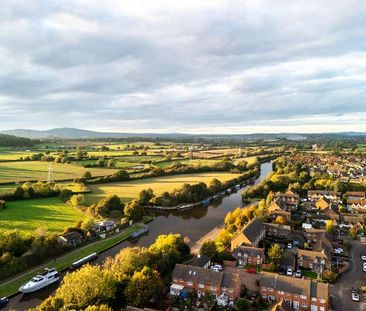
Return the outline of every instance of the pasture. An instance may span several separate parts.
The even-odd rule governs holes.
[[[59,198],[54,197],[52,198],[47,198],[15,201],[6,203],[6,208],[0,211],[0,232],[2,231],[16,229],[23,232],[33,232],[39,228],[45,228],[50,232],[59,233],[63,231],[65,227],[73,225],[78,220],[82,217],[82,211],[64,204]]]
[[[49,162],[33,161],[22,161],[20,162],[0,162],[0,182],[15,182],[31,180],[36,180],[43,181],[47,180]],[[53,179],[55,180],[72,179],[79,178],[87,171],[91,172],[92,176],[103,176],[112,174],[118,170],[99,168],[85,168],[70,164],[52,163],[53,173]]]
[[[185,183],[192,184],[203,182],[209,184],[212,179],[216,178],[223,182],[233,179],[241,175],[238,174],[211,172],[209,173],[203,173],[179,175],[158,177],[122,182],[103,184],[87,185],[91,192],[85,195],[87,204],[92,204],[97,202],[104,197],[111,194],[116,194],[125,202],[130,201],[138,197],[138,195],[142,190],[150,188],[153,189],[154,193],[158,195],[166,191],[170,192],[180,187]]]

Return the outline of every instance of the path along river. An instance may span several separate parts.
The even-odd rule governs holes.
[[[243,188],[238,191],[231,194],[207,206],[200,206],[190,210],[165,212],[157,212],[153,221],[149,225],[149,233],[132,242],[128,240],[119,244],[103,253],[98,258],[98,262],[104,261],[106,257],[116,255],[122,248],[130,246],[148,246],[153,243],[158,235],[173,233],[180,233],[183,237],[188,237],[191,245],[192,245],[209,232],[216,227],[222,225],[224,219],[227,213],[235,209],[236,207],[243,206],[241,194],[245,188]],[[24,310],[35,307],[39,304],[53,292],[58,285],[55,285],[34,293],[25,295],[18,295],[12,298],[8,304],[7,309]],[[256,184],[265,178],[272,170],[272,162],[261,163],[261,171],[260,175],[256,181]]]

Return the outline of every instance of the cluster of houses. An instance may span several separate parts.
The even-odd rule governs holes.
[[[195,292],[199,298],[208,291],[216,297],[218,306],[234,305],[236,300],[240,297],[240,289],[244,287],[254,296],[260,296],[262,300],[272,304],[269,310],[300,310],[323,311],[328,310],[329,298],[329,284],[320,281],[326,273],[342,272],[346,270],[348,257],[336,234],[327,232],[325,225],[327,220],[331,220],[335,228],[348,230],[352,226],[363,228],[363,215],[340,211],[339,207],[342,203],[342,194],[334,191],[310,190],[306,198],[302,198],[294,191],[289,188],[286,192],[277,192],[267,208],[270,222],[264,222],[255,216],[237,235],[232,238],[230,250],[235,262],[225,266],[222,272],[209,269],[209,258],[197,260],[189,265],[176,265],[172,277],[172,282],[170,290],[171,295],[176,296],[186,292]],[[283,260],[277,273],[268,272],[269,259],[265,252],[267,247],[275,242],[281,244],[285,251]],[[350,210],[360,208],[365,199],[365,192],[348,192],[347,197],[347,204]],[[294,219],[301,220],[302,225],[298,227],[273,222],[278,216],[283,216],[287,223],[294,223]],[[309,220],[309,210],[311,216]]]
[[[343,182],[347,182],[350,181],[358,183],[363,182],[366,178],[366,162],[365,158],[357,155],[346,155],[344,154],[340,155],[320,154],[318,153],[312,154],[300,154],[296,155],[288,156],[287,161],[289,162],[306,164],[310,169],[311,176],[317,173],[327,173]]]
[[[108,235],[114,232],[118,232],[119,228],[118,223],[112,220],[104,220],[96,222],[95,221],[94,227],[94,231],[95,235],[99,235],[99,237],[104,238]],[[60,235],[57,239],[58,243],[65,246],[74,247],[80,244],[84,241],[85,237],[81,232],[77,231],[71,231]]]

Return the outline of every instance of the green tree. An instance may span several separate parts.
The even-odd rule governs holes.
[[[268,252],[268,255],[270,260],[275,267],[278,267],[279,265],[282,261],[284,257],[284,251],[282,247],[278,244],[276,243],[272,245]]]
[[[333,233],[334,231],[334,225],[333,220],[327,220],[326,223],[326,231],[329,233]]]
[[[136,200],[134,200],[130,202],[124,207],[124,213],[126,217],[130,220],[137,221],[141,220],[143,216],[144,210],[143,206]]]
[[[153,190],[150,188],[142,190],[139,194],[138,199],[138,200],[141,205],[147,205],[149,202],[154,196]]]
[[[236,303],[236,307],[238,311],[249,311],[253,309],[251,304],[248,300],[244,298],[239,298],[241,299],[238,299]]]
[[[130,304],[137,307],[144,307],[151,297],[159,293],[162,287],[162,281],[157,271],[152,269],[148,267],[144,267],[141,271],[136,271],[133,275],[127,286],[125,291],[125,295]]]
[[[71,196],[71,197],[68,202],[69,205],[73,207],[77,207],[82,206],[85,202],[85,198],[83,194],[78,194]]]
[[[200,254],[205,255],[211,258],[215,257],[217,253],[217,249],[216,245],[214,241],[208,240],[203,243],[201,248],[200,250]]]
[[[90,305],[105,303],[115,298],[116,284],[111,273],[108,271],[98,266],[87,265],[74,272],[65,275],[60,286],[56,291],[54,298],[58,303],[59,305],[61,301],[63,306],[71,306],[71,309],[82,309],[86,308]]]
[[[90,179],[92,176],[91,172],[87,171],[86,170],[82,176],[83,179]]]

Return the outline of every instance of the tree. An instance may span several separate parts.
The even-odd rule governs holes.
[[[143,216],[144,209],[142,205],[136,200],[134,200],[130,202],[124,207],[124,213],[126,217],[130,220],[136,221],[140,220]]]
[[[150,188],[142,190],[139,194],[138,199],[138,200],[141,205],[147,205],[152,198],[154,197],[153,190]]]
[[[285,223],[286,225],[286,221],[285,217],[284,217],[280,215],[276,217],[275,222],[275,223],[284,225]]]
[[[84,173],[82,176],[83,179],[90,179],[92,176],[91,172],[87,171],[85,172]]]
[[[224,229],[222,229],[219,233],[216,239],[216,243],[218,251],[223,251],[230,245],[232,237],[232,235],[228,230]]]
[[[116,165],[116,161],[114,159],[110,159],[109,161],[108,159],[107,166],[109,168],[114,168]]]
[[[63,306],[72,306],[72,309],[82,309],[86,308],[90,305],[104,303],[109,301],[115,297],[116,284],[111,273],[108,271],[98,266],[86,265],[75,272],[67,274],[63,279],[60,287],[56,291],[54,298],[59,304],[61,301]]]
[[[268,255],[273,265],[276,267],[280,264],[283,259],[284,255],[284,251],[279,244],[276,243],[272,245],[268,252]]]
[[[326,223],[326,231],[329,233],[333,233],[334,231],[334,225],[333,220],[327,220]]]
[[[349,229],[349,233],[353,240],[354,239],[355,239],[357,235],[358,230],[356,225],[354,225]]]
[[[217,253],[217,249],[216,245],[214,241],[208,240],[203,243],[201,248],[200,250],[200,254],[205,255],[212,259]]]
[[[86,156],[86,152],[83,151],[80,145],[79,144],[76,148],[75,158],[76,160],[80,160],[84,158]]]
[[[162,281],[157,271],[152,269],[148,267],[144,267],[141,271],[136,271],[129,282],[125,291],[125,295],[130,304],[137,307],[144,307],[153,295],[158,294],[162,286]]]
[[[139,271],[145,266],[149,265],[150,259],[149,251],[145,248],[137,247],[128,247],[123,249],[114,257],[108,257],[104,264],[104,268],[111,272],[112,274],[118,282],[121,282],[127,278],[129,278],[133,275],[135,271]]]
[[[83,194],[78,194],[71,196],[71,197],[68,202],[69,205],[73,207],[77,207],[82,206],[85,202],[85,198]]]
[[[239,299],[238,299],[236,303],[236,307],[238,311],[247,311],[252,310],[252,306],[250,302],[246,299],[245,298],[241,298]]]

